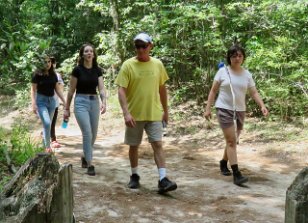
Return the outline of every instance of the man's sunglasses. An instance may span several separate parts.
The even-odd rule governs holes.
[[[148,44],[135,44],[135,48],[138,49],[143,48],[141,49],[145,49],[150,45]]]

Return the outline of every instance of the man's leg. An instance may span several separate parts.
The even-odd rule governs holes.
[[[148,122],[145,127],[145,129],[152,147],[154,154],[154,159],[158,169],[159,174],[159,178],[158,185],[159,193],[163,193],[177,189],[177,185],[176,183],[169,180],[166,176],[166,170],[165,155],[163,150],[162,141],[162,134],[163,130],[162,127],[162,123],[161,121],[157,121],[155,122]]]
[[[138,153],[138,149],[140,144],[142,140],[144,124],[144,122],[140,122],[138,121],[137,120],[135,128],[126,127],[125,136],[125,144],[129,144],[129,157],[132,175],[130,176],[130,180],[128,184],[128,188],[135,189],[140,187],[140,182],[139,184],[140,177],[138,174],[138,157],[139,159]]]
[[[145,126],[145,130],[148,136],[149,141],[151,144],[154,154],[154,159],[158,169],[159,175],[159,179],[162,180],[165,176],[166,178],[166,171],[165,156],[162,145],[162,137],[163,129],[162,122],[160,121],[155,121],[151,122],[147,122]]]
[[[155,141],[157,142],[152,142],[151,145],[153,149],[154,153],[154,159],[158,169],[159,175],[159,179],[160,181],[164,178],[166,177],[166,172],[165,155],[162,146],[162,142],[160,141]]]
[[[136,189],[140,187],[140,182],[139,184],[140,177],[138,174],[138,147],[140,146],[134,146],[130,145],[129,148],[129,157],[131,169],[132,175],[130,176],[130,180],[128,184],[128,187],[132,189]]]
[[[129,146],[129,156],[130,164],[132,169],[135,168],[139,167],[138,166],[138,147],[140,146]]]
[[[166,164],[165,166],[165,156],[162,146],[162,142],[160,141],[155,141],[157,142],[152,142],[151,145],[154,152],[154,159],[157,166],[157,168],[165,168]]]
[[[169,180],[166,176],[166,172],[165,157],[164,152],[162,146],[162,142],[160,141],[156,141],[151,143],[154,153],[154,159],[158,169],[159,174],[158,189],[159,189],[158,192],[160,193],[164,193],[170,191],[176,190],[177,189],[177,185],[176,183]]]

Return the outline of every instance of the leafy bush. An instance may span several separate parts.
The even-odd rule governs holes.
[[[33,142],[26,126],[22,124],[17,124],[19,125],[14,126],[10,136],[10,148],[9,152],[14,164],[19,165],[17,166],[21,165],[30,158],[34,156],[37,152],[42,152],[43,148],[39,146],[39,143]]]
[[[30,104],[31,103],[30,90],[30,83],[28,83],[25,88],[16,90],[15,95],[16,93],[15,102],[15,106],[18,108],[23,108]]]
[[[27,128],[24,124],[19,124],[14,126],[11,132],[6,131],[0,127],[0,173],[1,177],[0,182],[0,192],[3,186],[3,185],[7,183],[10,179],[12,177],[8,168],[7,163],[7,154],[11,160],[11,162],[15,167],[19,167],[25,163],[28,159],[34,157],[36,153],[40,152],[44,149],[37,144],[39,143],[34,142],[31,138]]]

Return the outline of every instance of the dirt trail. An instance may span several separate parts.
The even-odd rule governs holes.
[[[167,160],[167,173],[169,177],[177,182],[178,186],[177,190],[166,195],[157,195],[157,170],[154,163],[152,151],[145,138],[140,150],[139,172],[141,177],[141,189],[133,190],[127,188],[130,172],[128,157],[128,148],[122,144],[124,131],[122,118],[101,121],[98,137],[96,141],[94,155],[94,162],[97,174],[94,178],[85,174],[85,170],[80,167],[80,157],[82,153],[81,134],[74,118],[72,118],[67,129],[57,129],[58,139],[63,146],[55,152],[61,163],[69,162],[73,164],[73,178],[75,206],[74,211],[78,223],[162,223],[186,222],[191,223],[214,223],[218,222],[233,223],[250,223],[254,222],[271,223],[279,223],[284,222],[284,213],[285,195],[287,188],[304,165],[307,165],[307,160],[303,160],[287,163],[267,154],[267,146],[276,146],[272,144],[256,143],[248,137],[241,142],[238,149],[240,165],[243,173],[249,177],[249,183],[244,187],[238,187],[232,183],[232,177],[223,176],[219,174],[218,162],[221,157],[222,149],[224,144],[220,135],[208,133],[207,143],[202,141],[201,136],[192,138],[188,135],[184,136],[172,134],[164,139],[164,144]],[[307,144],[302,144],[306,147],[302,150],[307,152]]]

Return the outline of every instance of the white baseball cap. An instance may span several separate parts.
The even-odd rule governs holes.
[[[135,36],[134,41],[140,40],[146,43],[152,43],[152,37],[151,37],[146,33],[139,33],[139,34]]]

